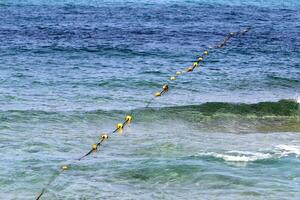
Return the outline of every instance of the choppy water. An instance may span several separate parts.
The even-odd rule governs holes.
[[[44,195],[43,199],[300,199],[300,123],[299,102],[291,100],[300,97],[300,2],[295,0],[281,1],[188,1],[84,1],[48,1],[28,0],[24,1],[0,1],[0,199],[34,199],[60,166],[88,151],[91,145],[97,141],[101,132],[110,131],[131,110],[135,110],[134,123],[121,135],[115,135],[101,147],[101,151],[79,162],[69,170],[58,177]],[[223,40],[228,32],[240,30],[250,25],[253,29],[246,35],[233,39],[226,48],[210,52],[203,67],[195,73],[180,78],[172,85],[168,94],[157,100],[147,109],[143,108],[151,97],[174,72],[187,66],[204,50]]]

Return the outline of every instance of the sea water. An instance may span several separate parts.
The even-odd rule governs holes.
[[[83,155],[91,149],[91,145],[97,142],[102,132],[112,131],[118,122],[122,122],[127,114],[133,111],[133,123],[120,134],[113,135],[101,146],[99,151],[72,165],[54,180],[43,195],[43,199],[248,199],[300,199],[300,117],[299,108],[300,78],[300,4],[298,0],[278,1],[273,0],[261,1],[205,1],[199,0],[171,1],[85,1],[45,1],[37,0],[15,1],[4,0],[0,3],[0,199],[35,199],[51,178],[64,165]],[[203,64],[195,72],[179,77],[170,86],[169,92],[153,101],[149,108],[144,108],[148,101],[176,71],[187,68],[205,50],[210,51]],[[247,34],[232,39],[224,49],[210,49],[222,41],[229,32],[239,31],[251,27]]]

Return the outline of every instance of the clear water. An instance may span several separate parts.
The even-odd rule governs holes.
[[[69,170],[61,174],[47,189],[43,199],[300,199],[300,125],[299,103],[280,99],[298,99],[300,93],[300,2],[295,0],[281,1],[158,1],[58,1],[4,1],[0,2],[0,190],[0,199],[34,199],[61,166],[79,157],[89,150],[92,144],[98,141],[100,133],[110,131],[133,109],[135,113],[133,124],[121,135],[115,134],[102,146],[100,151],[71,166]],[[247,35],[233,39],[226,48],[210,51],[204,66],[195,72],[180,78],[170,86],[170,93],[154,101],[150,108],[144,109],[145,104],[178,69],[184,69],[202,52],[222,40],[229,32],[241,30],[249,25],[253,28]],[[219,104],[206,102],[229,102]]]

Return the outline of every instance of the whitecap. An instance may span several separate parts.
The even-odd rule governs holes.
[[[251,152],[233,151],[229,151],[225,153],[218,153],[214,152],[202,153],[202,155],[208,156],[212,156],[216,158],[223,159],[224,161],[231,162],[252,162],[254,161],[267,159],[272,157],[271,154],[265,153],[255,152]]]
[[[300,154],[300,146],[292,145],[280,145],[276,146],[276,147],[281,150],[281,156],[287,156],[291,154],[295,154],[298,157]]]

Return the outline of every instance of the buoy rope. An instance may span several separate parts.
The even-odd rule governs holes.
[[[174,81],[180,76],[186,73],[192,72],[197,68],[199,67],[200,63],[204,61],[204,57],[208,55],[210,53],[206,50],[196,59],[198,60],[194,61],[193,65],[188,67],[181,71],[177,71],[175,75],[170,77],[166,84],[164,84],[161,90],[161,91],[155,93],[153,97],[146,103],[145,108],[149,108],[155,98],[157,98],[163,95],[169,91],[169,87],[170,81]],[[100,138],[100,142],[99,140],[96,144],[93,144],[91,149],[85,154],[79,158],[74,161],[79,161],[93,153],[97,151],[103,143],[104,141],[108,139],[110,134],[117,133],[123,133],[123,129],[127,126],[132,122],[133,118],[134,111],[132,110],[130,114],[131,115],[127,115],[122,123],[118,123],[115,129],[112,131],[108,133],[103,133]],[[39,200],[50,186],[61,173],[69,169],[72,164],[72,163],[67,164],[69,165],[63,165],[60,170],[56,172],[57,173],[53,175],[45,186],[35,200]],[[230,40],[234,37],[245,35],[252,28],[248,27],[242,31],[229,33],[220,44],[215,46],[209,49],[215,48],[217,48],[216,49],[225,47]]]

